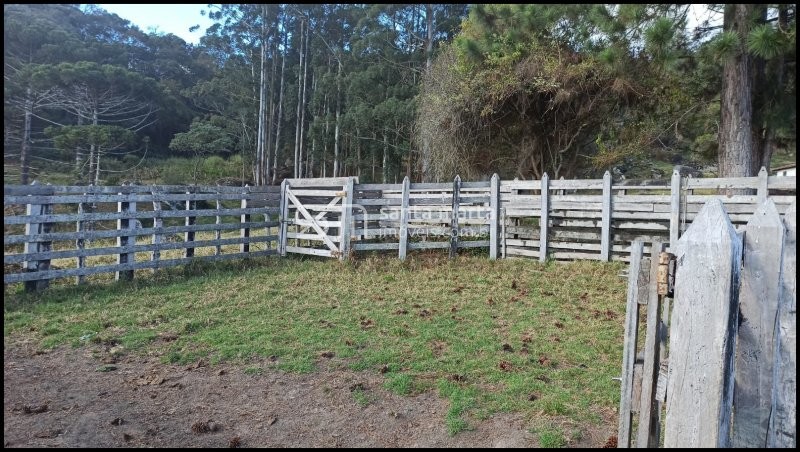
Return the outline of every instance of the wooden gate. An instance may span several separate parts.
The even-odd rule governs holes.
[[[281,254],[294,253],[345,259],[350,250],[350,235],[352,216],[353,185],[358,182],[356,177],[339,177],[341,178],[287,179],[282,183],[282,213]]]

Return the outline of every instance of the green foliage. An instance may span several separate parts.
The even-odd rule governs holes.
[[[45,131],[46,135],[52,138],[56,147],[65,151],[69,151],[73,150],[77,147],[89,148],[91,146],[96,146],[104,150],[125,148],[131,146],[134,140],[134,134],[129,130],[119,126],[109,125],[83,125],[79,126],[48,127]]]
[[[229,153],[233,147],[233,141],[223,128],[208,121],[196,121],[192,123],[188,132],[176,134],[170,144],[170,149],[180,152],[191,152],[197,155],[201,154],[216,153]]]
[[[763,24],[755,27],[751,30],[747,38],[747,47],[748,51],[757,56],[766,59],[770,59],[786,52],[789,48],[785,34],[776,28],[768,24]]]

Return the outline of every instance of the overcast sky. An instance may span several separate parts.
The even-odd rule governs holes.
[[[204,34],[207,27],[211,26],[213,22],[200,14],[201,10],[208,10],[207,4],[98,4],[104,9],[132,22],[145,32],[154,31],[167,34],[172,33],[182,38],[188,43],[197,44]],[[200,25],[199,29],[193,32],[189,32],[189,28],[195,25]]]

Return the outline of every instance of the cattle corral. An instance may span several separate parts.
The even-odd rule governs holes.
[[[795,199],[796,178],[768,176],[766,170],[751,178],[683,178],[676,170],[669,181],[612,181],[609,173],[597,180],[549,180],[545,174],[541,181],[502,181],[495,175],[490,181],[441,183],[363,184],[355,178],[288,179],[279,187],[122,186],[118,187],[66,186],[5,186],[4,284],[25,282],[29,288],[44,287],[50,279],[74,276],[79,284],[88,275],[113,272],[117,279],[133,277],[135,270],[160,268],[189,263],[194,259],[215,260],[296,253],[347,259],[351,252],[391,251],[403,260],[409,251],[429,249],[448,250],[450,257],[467,248],[487,250],[490,258],[523,257],[562,260],[584,259],[629,261],[631,241],[675,243],[709,199],[722,200],[735,226],[741,227],[764,199],[771,198],[781,212]],[[58,268],[51,268],[52,260],[60,258]]]

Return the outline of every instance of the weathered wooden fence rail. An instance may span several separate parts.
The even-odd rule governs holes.
[[[595,180],[549,180],[546,174],[541,181],[501,181],[496,174],[489,181],[433,183],[359,184],[357,178],[287,179],[281,187],[105,186],[5,186],[4,283],[27,281],[30,288],[46,286],[48,279],[75,275],[79,283],[89,274],[115,272],[117,278],[130,278],[136,269],[157,268],[184,263],[196,256],[209,259],[295,253],[346,259],[351,251],[390,251],[404,259],[409,251],[429,249],[449,250],[450,257],[467,248],[487,248],[490,258],[507,257],[566,260],[584,259],[629,261],[633,240],[674,244],[696,217],[702,205],[710,199],[721,199],[735,225],[742,227],[761,200],[770,197],[781,210],[795,199],[796,177],[768,177],[764,170],[757,177],[714,179],[682,178],[676,171],[669,181],[612,181],[610,174]],[[222,252],[231,245],[238,245],[238,253]],[[75,258],[75,269],[60,260]],[[116,264],[101,260],[103,256],[112,256]],[[750,189],[753,195],[733,194]],[[183,251],[179,259],[170,250]]]
[[[668,275],[669,254],[657,252],[661,245],[654,244],[649,261],[642,259],[642,242],[634,242],[630,271],[622,375],[622,386],[618,443],[620,447],[629,447],[633,441],[631,430],[634,418],[638,419],[637,447],[657,447],[662,439],[658,430],[664,420],[664,447],[796,447],[796,202],[780,211],[772,199],[764,198],[738,233],[720,199],[707,202],[674,249],[674,299],[670,306]],[[638,339],[640,305],[646,306],[646,338],[644,342]]]
[[[135,269],[162,268],[187,263],[195,259],[214,260],[275,254],[272,244],[279,239],[271,230],[279,226],[278,209],[280,194],[277,187],[125,186],[32,186],[4,186],[4,283],[25,282],[29,289],[42,289],[51,279],[75,276],[79,284],[90,274],[114,272],[116,279],[133,279]],[[163,252],[180,249],[180,254],[164,260]],[[223,252],[226,245],[242,246],[237,252]],[[25,215],[15,214],[14,208],[25,208]],[[255,243],[262,245],[257,251],[246,248]],[[224,232],[239,233],[239,237],[225,237]],[[251,231],[258,229],[260,233],[251,235]],[[203,254],[197,252],[202,248],[207,248]],[[75,259],[74,267],[69,261]]]

